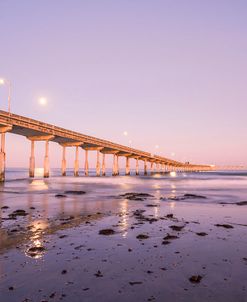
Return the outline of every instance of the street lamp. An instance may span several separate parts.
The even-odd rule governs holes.
[[[10,110],[11,96],[11,82],[8,80],[1,78],[0,81],[0,85],[7,85],[8,87],[8,111],[10,114]]]
[[[46,106],[47,104],[47,99],[43,97],[42,96],[39,100],[39,104],[42,106]]]

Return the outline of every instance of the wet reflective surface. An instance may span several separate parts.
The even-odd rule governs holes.
[[[247,199],[247,178],[245,174],[237,175],[213,175],[205,173],[185,175],[157,175],[145,177],[124,177],[88,178],[56,177],[45,180],[37,178],[33,180],[25,179],[6,182],[1,188],[0,198],[0,289],[2,301],[164,301],[164,297],[177,301],[243,301],[247,301],[246,284],[247,257],[246,253],[247,231],[246,219],[247,207],[229,204]],[[147,193],[148,197],[125,198],[119,196],[128,192]],[[201,284],[192,284],[188,279],[194,274],[202,276]],[[101,229],[113,229],[113,235],[99,235]],[[195,197],[184,200],[184,194],[203,195],[205,199]],[[181,232],[171,229],[172,225],[183,226]],[[173,240],[163,240],[168,234],[179,238]],[[216,224],[231,225],[231,229],[216,226]],[[135,238],[141,234],[148,239],[141,240]],[[207,233],[202,238],[197,233]],[[167,218],[170,213],[173,217]]]

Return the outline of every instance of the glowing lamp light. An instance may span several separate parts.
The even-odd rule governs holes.
[[[170,174],[171,177],[176,177],[177,175],[178,174],[174,171],[171,171]]]
[[[43,97],[42,96],[39,100],[39,104],[42,106],[46,106],[47,104],[47,99]]]
[[[128,136],[128,132],[126,131],[124,131],[123,134],[124,136]]]
[[[5,84],[5,80],[2,78],[0,78],[0,85],[4,85]]]

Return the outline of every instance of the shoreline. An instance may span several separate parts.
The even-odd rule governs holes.
[[[83,301],[127,301],[163,301],[164,298],[179,301],[245,301],[247,296],[245,280],[247,265],[246,256],[246,226],[234,225],[233,223],[244,224],[246,217],[242,207],[234,205],[226,205],[179,202],[168,203],[147,200],[143,201],[132,201],[121,198],[118,210],[110,212],[88,222],[81,222],[77,225],[69,224],[69,228],[63,228],[62,224],[52,233],[43,230],[37,225],[36,233],[17,247],[0,254],[2,259],[1,278],[1,291],[4,301]],[[27,250],[34,246],[41,246],[45,249],[37,250],[31,257]],[[111,235],[100,235],[99,231],[105,229],[110,229],[114,231]],[[233,225],[232,230],[216,226],[216,224],[229,224]],[[192,276],[200,276],[201,280],[197,283],[189,281]],[[175,225],[183,228],[177,231],[169,228]],[[137,239],[138,235],[145,235],[149,237],[142,239]],[[142,220],[138,211],[145,216]],[[206,233],[206,235],[197,235],[201,233]]]

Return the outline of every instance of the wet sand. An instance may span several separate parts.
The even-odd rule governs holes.
[[[207,202],[203,203],[199,196],[183,200],[184,193],[177,191],[176,195],[166,194],[152,190],[146,191],[135,185],[114,186],[114,190],[104,190],[104,186],[96,188],[94,183],[83,187],[79,182],[75,185],[56,184],[51,189],[51,184],[38,180],[38,187],[36,191],[20,189],[17,194],[16,185],[7,184],[1,193],[0,286],[0,301],[135,301],[247,301],[247,234],[246,205],[210,203],[210,194],[206,196]],[[73,191],[82,191],[87,189],[85,194],[64,193],[69,188]],[[129,192],[150,194],[146,196],[125,194]],[[49,187],[49,193],[43,188],[44,184]],[[56,197],[56,194],[66,195]]]

